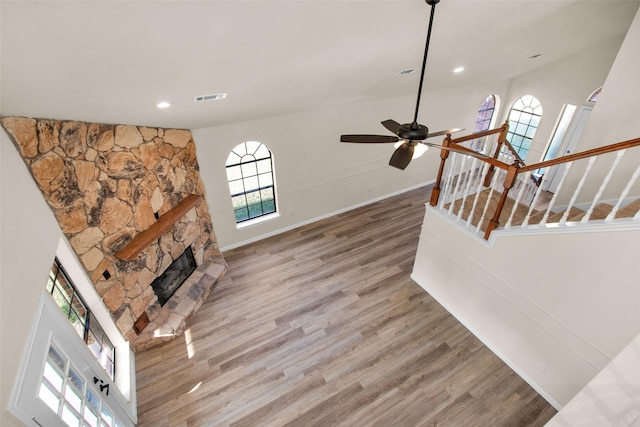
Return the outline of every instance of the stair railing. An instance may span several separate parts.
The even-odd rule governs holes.
[[[507,140],[508,122],[501,127],[453,139],[448,135],[444,140],[442,146],[467,151],[471,150],[492,155],[478,158],[444,150],[440,152],[441,161],[434,187],[431,194],[430,204],[442,210],[459,221],[464,220],[464,226],[488,239],[492,231],[496,229],[504,222],[504,228],[543,226],[552,218],[561,227],[577,212],[581,212],[580,224],[589,222],[593,214],[627,150],[640,146],[640,138],[609,145],[529,165],[525,165]],[[596,162],[608,153],[612,153],[613,159],[596,193],[586,204],[582,203],[579,210],[576,203]],[[640,175],[640,165],[627,180],[618,197],[612,201],[613,207],[604,221],[611,222],[627,198]],[[566,180],[575,163],[587,159],[586,165],[580,162],[578,167],[583,167],[582,174],[576,185]],[[552,193],[546,190],[554,173],[560,176]],[[532,174],[544,170],[541,178]],[[559,200],[569,202],[561,206],[557,205]],[[574,169],[572,173],[579,175],[581,170]],[[640,212],[633,218],[640,221]]]

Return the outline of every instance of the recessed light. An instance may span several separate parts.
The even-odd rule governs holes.
[[[528,58],[533,59],[540,57],[542,55],[540,54],[536,54],[532,55]]]
[[[465,70],[465,68],[461,66],[456,68],[452,71],[455,73],[460,73]]]
[[[171,104],[169,102],[163,101],[157,104],[157,108],[163,109],[168,108]]]

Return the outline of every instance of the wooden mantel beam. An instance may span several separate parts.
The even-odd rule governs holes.
[[[162,234],[168,230],[188,212],[192,208],[203,199],[203,195],[191,194],[186,197],[177,205],[163,215],[153,224],[147,229],[140,233],[124,247],[114,255],[117,259],[125,261],[131,261],[150,244],[159,238]]]

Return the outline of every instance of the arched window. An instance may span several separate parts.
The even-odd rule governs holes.
[[[230,153],[227,159],[226,166],[227,177],[235,216],[236,223],[240,223],[276,212],[276,205],[272,156],[268,148],[262,143],[255,141],[247,141],[236,146]]]
[[[496,105],[496,99],[494,95],[489,95],[483,102],[478,112],[473,133],[484,131],[490,128]],[[470,143],[470,148],[479,152],[483,152],[485,140],[484,138],[478,138]]]
[[[486,130],[490,128],[493,116],[495,110],[495,106],[496,100],[494,95],[489,95],[484,101],[479,109],[474,129],[474,133]]]
[[[589,96],[588,101],[589,102],[593,102],[593,103],[597,102],[598,98],[601,93],[602,89],[602,87],[601,87],[597,89]]]
[[[542,107],[539,101],[534,97],[530,95],[525,95],[514,102],[508,118],[509,128],[507,138],[522,159],[525,159],[530,147],[542,116]]]

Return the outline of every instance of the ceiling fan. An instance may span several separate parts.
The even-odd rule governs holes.
[[[431,6],[431,10],[424,53],[415,111],[413,122],[408,124],[401,124],[391,119],[381,122],[383,126],[397,136],[371,135],[360,134],[350,135],[341,135],[340,141],[348,143],[394,143],[404,140],[395,150],[389,162],[389,165],[404,170],[410,162],[414,154],[414,148],[419,144],[436,147],[450,151],[460,152],[469,155],[479,154],[475,157],[486,157],[470,150],[461,150],[451,147],[445,147],[435,144],[428,143],[424,141],[428,138],[449,134],[463,130],[456,128],[430,133],[428,127],[422,125],[417,122],[421,95],[432,28],[436,4],[441,0],[424,0]]]

